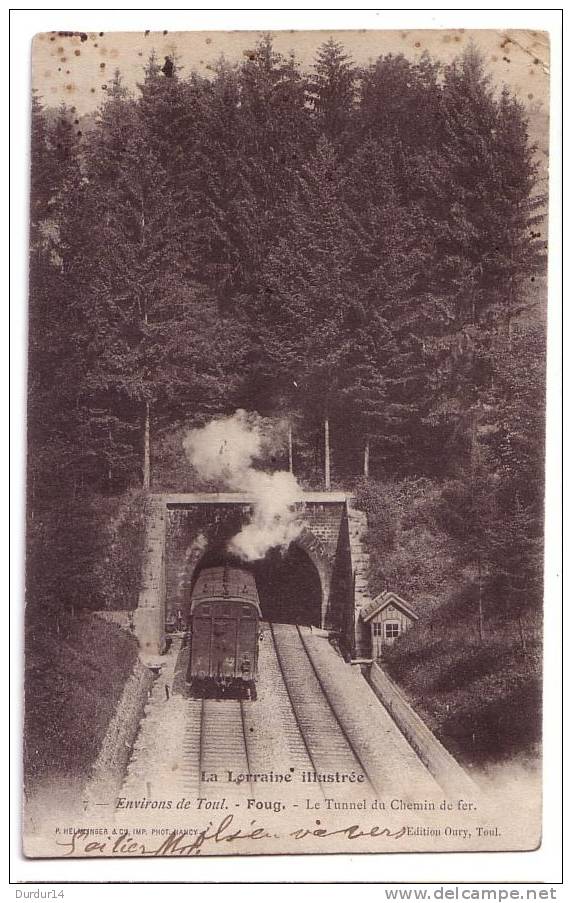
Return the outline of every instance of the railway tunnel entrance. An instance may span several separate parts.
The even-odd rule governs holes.
[[[306,552],[294,542],[285,550],[271,549],[263,559],[248,563],[227,553],[223,548],[216,548],[206,552],[196,567],[193,582],[201,571],[207,568],[226,565],[245,568],[254,574],[259,595],[263,619],[272,622],[321,627],[323,602],[321,583],[319,573]]]
[[[192,588],[197,574],[204,567],[221,563],[221,555],[228,556],[229,541],[252,519],[253,501],[246,493],[156,494],[148,500],[146,533],[139,603],[134,616],[136,633],[143,651],[148,655],[159,654],[165,648],[167,632],[186,622]],[[272,550],[261,560],[248,565],[255,574],[264,618],[279,623],[315,626],[335,631],[343,636],[347,650],[354,647],[355,613],[355,574],[353,569],[346,494],[306,492],[296,505],[301,530],[286,552]]]
[[[254,570],[261,602],[262,613],[265,620],[276,622],[320,627],[322,615],[322,592],[319,574],[307,554],[293,542],[284,553],[279,550],[271,550],[265,558],[255,564]]]

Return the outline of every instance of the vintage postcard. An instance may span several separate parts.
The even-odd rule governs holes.
[[[23,852],[29,858],[127,857],[535,850],[541,843],[541,766],[545,376],[550,38],[543,31],[359,31],[326,32],[52,32],[35,35],[32,58]]]

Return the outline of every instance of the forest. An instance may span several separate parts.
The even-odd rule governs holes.
[[[291,423],[295,473],[304,487],[323,488],[325,423],[331,440],[331,486],[353,490],[369,515],[372,589],[393,589],[439,619],[447,609],[473,643],[481,672],[489,675],[491,655],[523,671],[523,686],[538,680],[543,571],[545,302],[544,196],[524,106],[507,88],[493,84],[479,50],[472,44],[449,65],[425,54],[417,60],[389,54],[359,68],[333,38],[322,45],[310,70],[276,52],[268,35],[239,64],[220,59],[207,79],[177,59],[149,57],[136,92],[128,91],[118,70],[108,83],[98,112],[79,118],[73,107],[49,108],[38,95],[32,101],[27,513],[27,626],[34,670],[29,679],[40,683],[47,635],[61,643],[77,609],[132,608],[144,491],[198,489],[180,442],[186,429],[240,408]],[[413,699],[427,698],[408,675]],[[439,733],[445,720],[432,710],[432,724]]]

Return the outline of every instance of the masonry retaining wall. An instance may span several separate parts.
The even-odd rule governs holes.
[[[141,586],[138,605],[133,614],[134,629],[143,655],[154,656],[162,654],[165,648],[165,545],[167,522],[167,513],[162,504],[152,499],[147,502],[147,525],[143,558]]]
[[[478,788],[457,762],[441,744],[378,664],[373,663],[369,672],[368,679],[374,691],[414,750],[439,784],[447,793],[466,799],[474,799]]]
[[[115,713],[109,725],[92,772],[92,776],[86,789],[88,799],[96,802],[100,800],[110,804],[122,783],[127,765],[154,678],[153,672],[138,659],[126,683]]]

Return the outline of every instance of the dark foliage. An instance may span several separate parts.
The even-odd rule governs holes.
[[[31,253],[30,261],[28,614],[32,624],[48,608],[55,617],[76,607],[130,607],[133,603],[119,578],[129,573],[124,550],[136,541],[139,515],[129,495],[150,477],[151,488],[188,488],[179,438],[185,427],[241,406],[293,422],[297,472],[306,486],[319,483],[322,460],[322,423],[329,418],[335,484],[353,484],[367,461],[381,486],[378,500],[363,486],[364,502],[372,507],[373,582],[402,592],[425,593],[436,603],[449,598],[454,581],[477,588],[482,632],[486,633],[487,599],[494,598],[508,618],[525,618],[541,599],[544,368],[542,315],[535,311],[531,285],[544,269],[539,228],[543,204],[524,109],[506,90],[495,94],[475,47],[446,68],[424,55],[417,63],[389,54],[359,71],[335,40],[321,47],[311,73],[276,52],[266,37],[240,65],[219,61],[211,79],[183,75],[177,58],[151,59],[134,97],[116,73],[92,127],[79,136],[70,110],[46,111],[35,97],[32,114]]]
[[[96,618],[85,615],[67,618],[65,626],[58,632],[48,618],[29,623],[26,636],[25,721],[25,745],[24,750],[25,790],[28,794],[42,787],[42,781],[63,779],[79,790],[89,773],[137,657],[137,641],[119,628]]]

